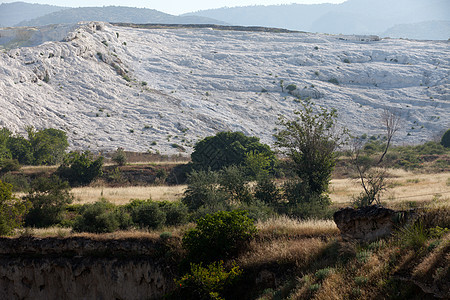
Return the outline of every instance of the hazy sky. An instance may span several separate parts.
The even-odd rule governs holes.
[[[158,0],[154,1],[150,0],[132,0],[126,1],[112,0],[85,0],[79,1],[57,0],[40,0],[22,1],[24,2],[74,7],[87,6],[104,6],[113,5],[120,6],[143,7],[150,8],[172,14],[178,14],[195,11],[203,9],[218,8],[227,6],[230,7],[236,6],[257,5],[291,4],[292,3],[306,4],[329,3],[341,3],[346,0]],[[0,3],[6,3],[15,2],[21,0],[5,1],[0,1]]]

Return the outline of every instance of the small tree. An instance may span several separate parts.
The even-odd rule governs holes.
[[[302,102],[303,110],[294,112],[297,117],[291,121],[280,115],[279,124],[284,128],[274,135],[276,139],[276,145],[281,146],[281,151],[291,159],[293,168],[298,177],[303,183],[306,192],[310,194],[320,194],[327,191],[332,172],[335,165],[335,151],[339,144],[341,139],[335,130],[335,124],[337,115],[335,110],[328,111],[324,108],[318,108],[316,113],[312,102]]]
[[[48,165],[54,165],[62,162],[65,155],[65,151],[69,145],[67,140],[67,136],[64,131],[52,128],[45,129],[37,131],[32,127],[28,127],[27,130],[28,135],[28,139],[32,149],[34,158],[34,165],[41,165],[43,164]]]
[[[65,160],[63,164],[58,168],[57,173],[60,177],[65,179],[69,181],[72,185],[77,184],[85,185],[91,183],[95,179],[103,174],[102,172],[103,162],[103,157],[101,156],[94,160],[92,154],[88,151],[81,153],[73,152],[68,155]]]
[[[367,156],[362,155],[362,139],[355,139],[353,144],[352,155],[352,163],[358,173],[363,191],[354,201],[356,206],[360,207],[372,205],[374,202],[380,205],[380,197],[383,191],[385,191],[387,187],[387,170],[382,164],[384,158],[391,144],[392,139],[396,132],[398,131],[400,118],[392,112],[385,110],[382,115],[382,121],[385,127],[386,133],[386,143],[383,148],[383,152],[377,160]]]
[[[70,187],[68,183],[55,176],[51,178],[40,177],[33,181],[29,194],[24,198],[31,202],[32,207],[26,217],[26,226],[46,227],[60,223],[63,218],[63,214],[68,204],[72,203],[73,199],[73,196],[70,192]]]
[[[116,151],[112,158],[112,160],[120,166],[122,166],[126,165],[127,161],[127,158],[125,152],[123,148],[119,147]]]
[[[12,185],[4,183],[0,180],[0,235],[7,235],[12,233],[14,229],[22,226],[24,217],[30,207],[30,203],[28,201],[15,198],[12,194]]]
[[[205,170],[210,169],[213,171],[219,170],[227,166],[244,164],[245,159],[247,154],[251,152],[255,153],[259,153],[265,156],[272,166],[276,159],[274,154],[268,145],[260,143],[259,137],[248,137],[240,132],[219,132],[214,136],[210,136],[203,139],[197,143],[191,156],[193,164],[195,168]]]

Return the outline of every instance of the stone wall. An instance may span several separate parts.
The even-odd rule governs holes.
[[[174,288],[175,266],[167,257],[168,248],[165,244],[152,240],[144,239],[98,240],[86,238],[47,238],[43,239],[31,238],[24,238],[14,239],[0,238],[0,299],[160,299]]]

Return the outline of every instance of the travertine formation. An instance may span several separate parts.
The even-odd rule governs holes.
[[[371,242],[381,238],[389,236],[395,228],[404,223],[413,214],[412,212],[396,211],[379,206],[375,205],[357,209],[349,207],[341,209],[334,214],[334,220],[341,233],[342,238],[345,240],[354,240],[366,242]]]
[[[41,239],[29,238],[12,239],[0,238],[0,299],[151,299],[160,299],[174,288],[173,275],[173,266],[163,259],[166,250],[163,245],[154,241],[142,239],[102,240],[96,240],[85,238],[68,238],[64,239],[52,238]]]

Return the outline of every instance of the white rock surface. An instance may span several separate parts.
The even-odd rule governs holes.
[[[385,108],[394,110],[402,116],[401,128],[396,138],[397,143],[410,144],[426,141],[440,134],[450,127],[450,45],[448,41],[418,41],[387,39],[379,41],[361,41],[357,38],[301,33],[276,33],[221,31],[206,29],[137,29],[112,26],[104,23],[82,23],[61,42],[49,41],[34,47],[23,47],[0,52],[0,124],[22,134],[28,124],[38,128],[51,127],[60,128],[68,132],[72,149],[111,150],[121,147],[131,151],[159,151],[163,153],[179,153],[171,144],[182,145],[189,153],[197,140],[221,130],[233,130],[260,137],[263,142],[271,144],[278,115],[293,116],[292,112],[301,107],[291,95],[281,92],[280,79],[284,85],[295,84],[298,88],[294,93],[304,98],[310,96],[315,103],[337,109],[340,124],[347,127],[354,135],[383,133],[380,115]],[[333,78],[337,79],[339,85],[328,82]],[[129,82],[122,77],[128,77],[133,81]]]

